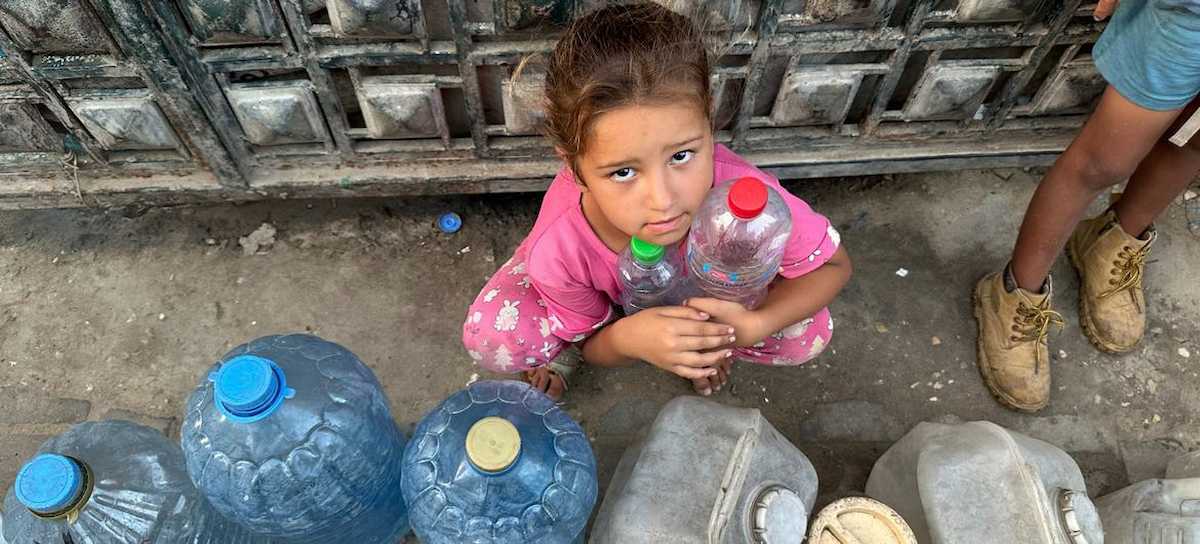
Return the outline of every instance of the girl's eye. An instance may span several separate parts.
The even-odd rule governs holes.
[[[695,152],[691,150],[685,150],[676,153],[672,155],[671,160],[672,164],[683,164],[688,162],[695,156]]]
[[[610,178],[618,182],[626,182],[632,179],[636,172],[631,168],[622,168],[617,170],[610,174]]]

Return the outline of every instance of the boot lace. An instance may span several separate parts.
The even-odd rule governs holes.
[[[1061,314],[1050,309],[1047,304],[1040,306],[1031,306],[1023,302],[1018,305],[1017,312],[1012,329],[1015,334],[1011,337],[1013,341],[1033,341],[1042,342],[1047,337],[1051,324],[1062,330],[1065,323]]]
[[[1149,251],[1149,244],[1140,248],[1124,247],[1118,254],[1117,260],[1113,262],[1114,268],[1109,272],[1115,277],[1108,281],[1112,287],[1099,295],[1100,298],[1106,298],[1121,292],[1132,289],[1141,289],[1142,285],[1145,262]]]

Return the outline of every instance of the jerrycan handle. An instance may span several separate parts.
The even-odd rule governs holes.
[[[762,418],[756,418],[753,427],[744,432],[738,439],[725,470],[710,519],[707,535],[709,544],[718,544],[727,528],[741,495],[741,491],[746,477],[751,450],[758,438]]]
[[[1006,429],[990,422],[977,422],[973,424],[985,430],[1001,441],[1014,459],[1020,459],[1015,464],[1018,477],[1026,484],[1021,487],[1032,491],[1025,499],[1031,504],[1039,505],[1046,504],[1057,506],[1058,497],[1051,498],[1042,486],[1037,467],[1030,463],[1024,461],[1024,455],[1016,441]],[[1056,527],[1065,529],[1064,518],[1064,513],[1060,511],[1056,517],[1054,512],[1047,512],[1042,508],[1037,508],[1037,513],[1041,521],[1040,526],[1047,542],[1056,542],[1055,536],[1051,533]],[[1079,536],[1083,541],[1077,539],[1072,536],[1068,537],[1071,544],[1088,544],[1081,530]]]

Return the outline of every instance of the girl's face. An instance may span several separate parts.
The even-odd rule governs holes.
[[[577,158],[576,165],[584,185],[585,200],[590,198],[603,217],[587,217],[602,236],[634,236],[654,244],[667,245],[680,241],[687,233],[694,215],[713,183],[713,136],[709,121],[700,108],[682,101],[676,104],[660,105],[629,105],[601,114],[593,124],[586,153]]]

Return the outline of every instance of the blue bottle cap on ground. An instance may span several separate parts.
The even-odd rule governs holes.
[[[209,378],[214,384],[216,403],[219,409],[233,420],[243,422],[251,422],[263,419],[278,409],[284,399],[294,397],[294,391],[286,387],[286,380],[282,370],[273,361],[253,355],[242,355],[233,358],[223,364],[218,372]]]
[[[439,229],[444,233],[451,234],[460,230],[462,226],[462,219],[457,213],[449,212],[439,216],[437,223]]]
[[[41,454],[25,464],[17,476],[15,486],[15,495],[22,504],[31,510],[40,513],[52,513],[60,511],[68,507],[78,499],[84,484],[84,477],[82,469],[76,461],[58,454]]]

